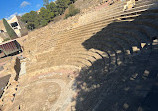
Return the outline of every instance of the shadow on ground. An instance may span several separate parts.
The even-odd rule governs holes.
[[[158,111],[158,67],[157,63],[158,59],[158,45],[152,45],[152,39],[157,37],[157,29],[156,25],[158,24],[157,19],[158,18],[154,18],[156,12],[151,10],[144,12],[132,22],[114,22],[110,24],[99,32],[83,43],[83,46],[88,50],[92,48],[108,53],[112,58],[105,57],[101,59],[94,62],[92,66],[87,68],[83,68],[78,77],[76,78],[78,95],[76,101],[76,105],[75,107],[77,111]],[[101,62],[105,60],[102,59],[111,59],[111,63],[105,61],[107,65],[102,68]],[[134,54],[132,49],[133,46],[136,46],[142,50]],[[146,43],[146,46],[142,49],[140,43]],[[150,14],[150,12],[154,15],[149,17],[144,15]],[[128,50],[132,53],[128,54],[126,53],[125,50]],[[116,54],[120,49],[123,53]],[[117,61],[121,61],[120,65]]]
[[[5,87],[6,87],[8,83],[11,76],[12,75],[7,75],[5,76],[0,78],[0,99],[2,95],[3,95]]]

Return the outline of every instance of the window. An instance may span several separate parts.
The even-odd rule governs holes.
[[[19,25],[17,24],[19,23],[15,22],[10,24],[12,25],[10,26],[15,27]]]

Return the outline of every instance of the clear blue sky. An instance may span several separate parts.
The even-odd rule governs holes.
[[[0,2],[0,20],[3,18],[8,18],[8,19],[12,17],[12,16],[16,14],[21,15],[27,12],[30,12],[32,10],[36,11],[40,9],[41,6],[42,8],[43,4],[43,0],[0,0],[1,4]]]

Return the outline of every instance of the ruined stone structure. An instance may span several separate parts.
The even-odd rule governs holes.
[[[103,8],[99,10],[87,12],[68,19],[54,24],[50,24],[45,27],[30,33],[26,39],[22,41],[24,49],[23,55],[26,57],[26,74],[20,76],[18,82],[11,81],[2,99],[2,110],[7,111],[15,111],[19,110],[26,111],[34,110],[63,111],[147,111],[157,111],[158,109],[157,105],[158,101],[158,67],[157,63],[158,59],[158,13],[157,15],[158,7],[158,0],[137,0],[134,7],[123,11],[124,7],[127,3],[126,1],[119,1],[109,6]],[[62,30],[56,31],[54,25],[58,26]],[[76,20],[75,23],[69,24],[72,21]],[[65,26],[58,25],[63,22]],[[17,91],[13,90],[14,88],[17,88]]]

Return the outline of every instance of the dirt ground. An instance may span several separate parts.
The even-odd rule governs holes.
[[[60,110],[62,111],[66,109],[70,109],[72,100],[73,99],[73,95],[75,95],[75,90],[73,89],[74,85],[75,82],[73,78],[75,77],[76,71],[69,69],[64,69],[66,68],[58,70],[57,70],[47,73],[39,74],[35,76],[29,77],[27,76],[29,75],[24,75],[23,77],[19,78],[18,90],[17,91],[15,94],[15,97],[12,105],[11,103],[9,108],[8,106],[4,107],[3,108],[4,111],[47,111],[55,111]]]

